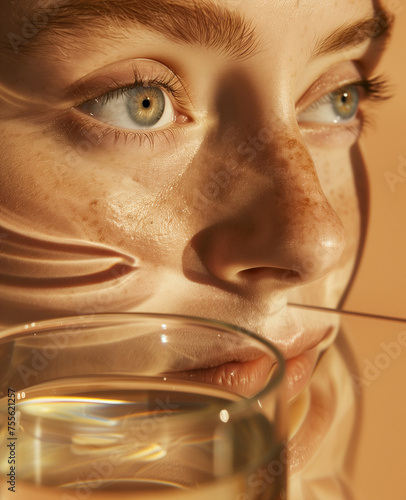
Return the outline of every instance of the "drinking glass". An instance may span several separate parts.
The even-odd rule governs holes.
[[[277,500],[285,497],[286,461],[286,408],[284,384],[284,361],[276,349],[262,338],[235,326],[203,319],[171,315],[129,313],[63,318],[29,324],[3,332],[0,337],[1,375],[0,398],[0,498],[54,500],[117,499],[168,499]]]

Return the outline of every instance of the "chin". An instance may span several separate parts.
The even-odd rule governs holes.
[[[288,473],[288,496],[297,500],[342,500],[351,498],[344,470],[346,457],[350,450],[351,438],[355,417],[355,394],[352,387],[350,374],[336,345],[332,345],[322,356],[308,386],[297,401],[291,407],[291,416],[296,419],[294,426],[291,421],[291,432],[288,443],[288,447],[290,459]]]

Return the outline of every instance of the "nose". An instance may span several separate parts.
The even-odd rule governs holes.
[[[210,173],[212,181],[218,180],[219,192],[223,178],[223,194],[219,193],[205,209],[212,214],[212,223],[194,237],[193,245],[203,265],[211,275],[230,284],[256,284],[272,279],[279,287],[306,284],[322,277],[336,265],[343,253],[345,240],[344,228],[337,214],[329,202],[320,183],[313,160],[298,130],[293,127],[287,130],[273,134],[272,140],[263,141],[260,148],[239,148],[238,163],[226,176],[227,169],[221,161],[212,161],[216,171]],[[225,185],[226,177],[230,181]]]

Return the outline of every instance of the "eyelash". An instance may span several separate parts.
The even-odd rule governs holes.
[[[178,105],[182,108],[186,108],[190,107],[190,101],[186,90],[179,79],[174,75],[168,79],[165,75],[150,79],[146,79],[136,71],[134,71],[134,77],[132,82],[124,87],[118,82],[113,80],[111,89],[105,89],[102,95],[97,95],[75,106],[76,109],[93,99],[98,99],[101,104],[106,104],[112,99],[118,97],[124,93],[138,86],[151,87],[157,87],[165,91],[172,96]],[[99,123],[92,122],[81,125],[79,132],[81,136],[95,133],[97,142],[101,142],[108,136],[113,135],[115,145],[121,140],[126,144],[137,142],[140,147],[146,143],[153,149],[156,139],[163,138],[169,142],[174,139],[174,130],[168,128],[159,130],[151,130],[147,132],[137,132],[109,127],[105,123],[102,127]],[[338,88],[327,94],[312,104],[306,109],[310,110],[315,109],[322,104],[331,102],[331,94],[345,89],[351,86],[362,89],[363,93],[361,97],[363,101],[373,101],[377,102],[385,100],[391,97],[388,93],[388,82],[382,75],[371,78],[367,78],[352,82]],[[362,110],[363,126],[369,124],[371,120],[368,111]]]
[[[391,98],[390,87],[388,80],[382,75],[378,75],[378,76],[367,79],[362,80],[357,83],[364,91],[364,100],[371,102],[382,102]],[[368,127],[373,124],[373,119],[372,114],[369,109],[365,110],[362,110],[362,127],[360,137],[364,134]]]
[[[73,109],[77,109],[89,102],[97,98],[102,105],[107,104],[110,100],[118,97],[122,95],[126,92],[136,87],[157,87],[171,95],[180,108],[186,109],[190,108],[190,99],[188,99],[188,94],[179,77],[172,75],[169,79],[166,75],[158,76],[154,78],[146,78],[134,69],[134,77],[130,84],[124,86],[118,81],[112,80],[111,88],[104,88],[102,94],[97,94],[91,97],[87,96],[86,100],[75,105]],[[151,130],[147,132],[138,132],[110,127],[106,124],[101,125],[93,121],[90,123],[82,124],[78,132],[82,136],[86,134],[95,134],[97,142],[102,142],[107,136],[114,135],[114,145],[121,141],[127,144],[137,141],[139,146],[147,142],[152,149],[156,139],[161,137],[169,141],[174,138],[174,130],[171,129]]]
[[[317,109],[318,106],[331,102],[331,94],[337,92],[343,91],[351,87],[356,87],[362,89],[363,93],[362,99],[368,101],[382,101],[391,97],[388,93],[388,81],[382,76],[380,75],[375,77],[363,79],[341,86],[329,93],[325,95],[306,108],[308,110]]]
[[[359,85],[364,90],[366,97],[372,100],[377,101],[381,101],[390,98],[390,94],[388,92],[388,81],[381,75],[372,78],[365,79],[355,83],[355,85]]]
[[[105,104],[112,98],[116,97],[136,87],[158,87],[165,90],[174,97],[177,102],[182,106],[186,106],[186,101],[184,97],[184,89],[178,79],[173,75],[169,80],[164,77],[159,77],[152,79],[144,79],[140,74],[135,73],[134,79],[131,84],[123,87],[116,81],[114,88],[103,93],[103,95],[95,97]]]

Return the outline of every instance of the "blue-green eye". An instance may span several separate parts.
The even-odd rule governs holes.
[[[130,89],[113,91],[102,97],[87,102],[78,108],[82,111],[105,123],[131,130],[149,130],[163,127],[175,121],[176,119],[176,113],[169,97],[166,93],[157,86],[147,86],[139,85]]]
[[[338,123],[351,121],[355,118],[358,112],[360,99],[360,94],[357,86],[353,85],[349,85],[328,94],[311,105],[298,115],[298,122]]]
[[[352,119],[356,114],[358,110],[359,102],[359,93],[358,89],[354,86],[350,86],[342,90],[338,90],[330,94],[333,107],[336,114],[339,119],[338,121]]]

